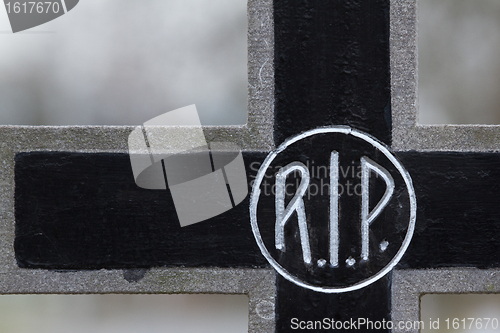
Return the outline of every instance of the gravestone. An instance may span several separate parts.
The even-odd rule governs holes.
[[[380,331],[402,330],[396,323],[418,319],[418,296],[435,288],[441,292],[485,291],[476,278],[485,269],[495,275],[500,260],[496,244],[500,229],[497,213],[500,172],[500,157],[496,152],[500,130],[480,127],[420,127],[416,122],[416,1],[391,0],[327,2],[323,1],[249,1],[249,121],[245,127],[205,128],[208,141],[234,141],[242,147],[251,195],[234,209],[206,221],[181,228],[169,192],[139,189],[134,182],[126,145],[130,127],[2,127],[2,227],[0,292],[5,293],[166,293],[190,292],[244,293],[250,296],[250,332],[298,332],[317,322],[343,325],[339,330]],[[421,281],[436,276],[454,281],[458,273],[467,286],[443,284],[434,287]],[[321,186],[330,185],[322,195],[311,195],[311,185]],[[489,292],[498,291],[499,283],[489,277]],[[262,180],[276,189],[264,195]],[[329,170],[322,179],[317,170]],[[285,192],[287,187],[291,181],[293,192]],[[300,185],[305,178],[311,183]]]

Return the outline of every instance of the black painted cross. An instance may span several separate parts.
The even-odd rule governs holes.
[[[15,169],[16,259],[21,268],[69,270],[146,268],[155,267],[270,267],[257,244],[250,225],[249,198],[232,210],[202,223],[180,228],[169,192],[142,190],[135,186],[127,155],[51,152],[28,152],[17,154]],[[389,1],[296,1],[274,0],[275,140],[277,146],[288,138],[312,129],[327,126],[347,125],[370,134],[386,144],[391,145],[391,97],[389,27]],[[500,233],[500,224],[497,219],[500,166],[500,155],[492,153],[410,152],[394,152],[412,178],[418,205],[416,227],[410,246],[395,269],[453,267],[499,267],[500,253],[497,249],[497,237]],[[329,318],[339,321],[364,318],[374,321],[389,320],[391,315],[391,272],[365,288],[345,293],[324,293],[304,288],[276,273],[276,332],[301,331],[292,327],[292,319],[314,321]],[[262,163],[267,154],[262,152],[245,152],[244,157],[250,179],[255,178],[254,162]],[[312,151],[320,149],[330,152],[327,143],[309,147]],[[270,225],[274,228],[274,215],[270,214]],[[292,233],[300,234],[297,227]]]

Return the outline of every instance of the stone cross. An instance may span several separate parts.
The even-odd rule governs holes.
[[[326,1],[248,0],[248,50],[249,58],[248,123],[244,126],[205,127],[204,131],[208,141],[232,141],[242,147],[252,195],[232,210],[204,222],[180,228],[169,191],[142,190],[135,185],[127,152],[127,139],[132,127],[45,127],[3,126],[0,131],[2,164],[1,181],[0,293],[221,293],[250,295],[249,332],[296,332],[325,319],[363,331],[374,331],[368,324],[393,322],[393,327],[382,327],[380,331],[418,332],[417,328],[400,327],[396,324],[419,321],[419,295],[428,292],[494,292],[500,288],[498,237],[500,229],[497,194],[500,188],[499,126],[423,126],[417,124],[416,0]],[[284,141],[319,128],[349,129],[350,133],[367,133],[339,143],[339,133],[331,139],[304,141],[281,158],[276,174],[270,174],[269,185],[287,184],[287,179],[319,181],[312,165],[306,165],[312,156],[325,156],[329,170],[341,170],[324,177],[330,182],[348,174],[349,162],[366,176],[352,175],[351,199],[330,187],[326,195],[306,198],[306,192],[292,204],[299,187],[278,200],[272,190],[255,212],[262,237],[260,244],[251,223],[251,204],[255,197],[259,169]],[[362,275],[384,271],[375,261],[384,262],[387,253],[399,257],[388,264],[389,270],[366,283],[355,282]],[[392,156],[404,167],[412,182],[406,182],[407,192],[400,190],[405,176],[395,174],[388,163]],[[414,225],[390,226],[395,221],[411,220],[412,207],[416,209]],[[378,152],[372,152],[360,138],[376,141]],[[299,273],[292,275],[274,269],[287,265]],[[398,252],[393,243],[401,241],[405,251]],[[385,201],[376,215],[374,203]],[[329,241],[329,250],[317,250]],[[279,237],[274,234],[279,227],[284,229]]]

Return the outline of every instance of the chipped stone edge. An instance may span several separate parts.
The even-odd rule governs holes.
[[[420,320],[420,299],[424,294],[435,293],[448,293],[452,294],[471,293],[500,293],[500,269],[453,268],[446,269],[430,269],[420,270],[416,269],[400,270],[394,270],[392,274],[392,283],[391,292],[392,306],[391,315],[394,326],[394,333],[405,332],[418,333],[418,329],[412,330],[400,330],[395,323],[408,321],[415,322]]]
[[[390,0],[390,53],[392,109],[392,120],[393,124],[392,137],[392,148],[397,151],[406,151],[411,150],[424,151],[500,152],[500,125],[424,125],[418,124],[418,12],[418,0]]]
[[[14,158],[18,152],[54,151],[97,153],[128,153],[127,140],[135,126],[0,126],[0,203],[0,294],[42,294],[145,293],[196,293],[245,294],[249,296],[249,332],[269,333],[275,330],[274,313],[257,314],[257,305],[268,310],[275,305],[275,273],[273,269],[174,268],[156,268],[148,270],[144,277],[137,282],[127,282],[123,270],[87,270],[66,272],[38,269],[20,269],[17,265],[13,248],[15,233],[14,200]],[[207,126],[203,128],[207,141],[231,142],[239,145],[243,151],[269,151],[274,149],[274,39],[273,4],[271,0],[248,0],[248,120],[246,125],[236,126]],[[193,129],[186,126],[175,129],[176,133],[185,133],[188,138]]]

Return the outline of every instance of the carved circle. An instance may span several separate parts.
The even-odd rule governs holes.
[[[410,175],[399,161],[390,151],[385,144],[368,134],[346,126],[334,126],[314,129],[288,139],[274,151],[269,154],[261,166],[256,176],[252,189],[250,201],[250,214],[252,230],[258,245],[262,253],[268,261],[276,270],[283,277],[296,285],[319,292],[330,293],[339,293],[348,292],[360,289],[374,283],[392,270],[402,258],[409,245],[415,229],[416,213],[416,198],[415,193]],[[259,229],[259,225],[257,219],[257,212],[259,200],[261,193],[260,187],[267,170],[275,158],[284,151],[291,145],[306,138],[321,134],[327,134],[329,133],[335,133],[347,135],[362,140],[370,145],[385,156],[399,173],[406,186],[409,203],[409,218],[408,225],[402,244],[397,252],[388,263],[380,270],[371,276],[358,282],[348,285],[338,287],[326,286],[319,286],[302,280],[292,274],[285,268],[271,255],[264,242]],[[354,264],[352,259],[349,263]]]

